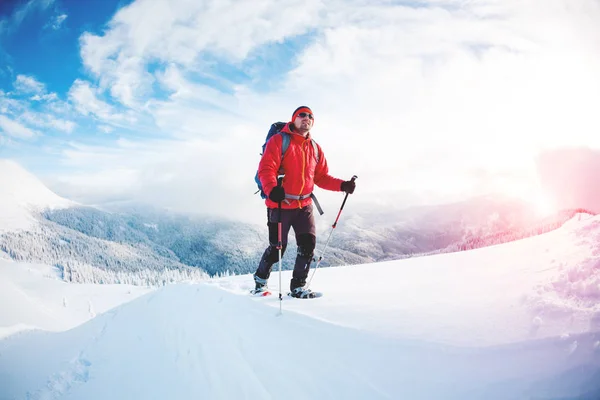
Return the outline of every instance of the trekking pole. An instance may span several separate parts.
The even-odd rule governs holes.
[[[346,193],[343,201],[337,216],[331,230],[325,246],[322,251],[320,256],[308,282],[306,288],[308,289],[316,271],[320,264],[323,259],[323,257],[331,239],[333,231],[336,227],[342,211],[344,207],[349,194],[350,193]],[[352,183],[358,178],[355,174],[351,179]]]
[[[278,242],[277,247],[279,254],[279,285],[280,315],[282,312],[282,218],[281,214],[282,212],[282,201],[279,201],[278,206]],[[284,175],[278,175],[277,179],[277,183],[281,188]]]

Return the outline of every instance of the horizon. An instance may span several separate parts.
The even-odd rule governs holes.
[[[592,0],[555,0],[540,8],[533,2],[487,0],[476,3],[455,0],[369,4],[353,1],[270,2],[252,8],[239,1],[231,4],[174,1],[112,0],[84,4],[73,0],[33,0],[2,3],[0,16],[0,157],[15,160],[59,195],[86,204],[134,200],[182,211],[199,212],[262,220],[264,204],[257,195],[253,180],[263,140],[272,121],[287,121],[298,104],[310,105],[315,114],[314,137],[324,149],[332,175],[345,179],[359,175],[353,203],[374,207],[400,204],[408,206],[460,200],[483,194],[498,194],[520,198],[535,204],[541,214],[575,206],[599,212],[600,190],[593,187],[600,168],[600,139],[594,105],[600,103],[600,49],[595,45],[600,38],[600,5]],[[317,196],[333,211],[341,195],[318,190]]]

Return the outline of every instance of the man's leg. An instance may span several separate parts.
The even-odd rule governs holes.
[[[296,241],[298,246],[296,259],[293,272],[293,276],[290,283],[290,290],[292,291],[296,288],[305,286],[310,267],[314,256],[314,252],[316,244],[316,238],[314,217],[312,205],[302,209],[294,221],[292,225],[296,234]]]
[[[267,223],[269,235],[269,245],[265,250],[254,275],[254,279],[257,284],[257,288],[260,285],[266,285],[272,269],[273,264],[279,261],[279,250],[277,249],[278,239],[278,209],[267,209],[268,221]],[[290,227],[290,211],[294,211],[282,209],[282,214],[282,258],[287,246],[287,239]]]

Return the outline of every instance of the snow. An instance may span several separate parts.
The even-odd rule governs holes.
[[[51,191],[40,181],[34,176],[13,161],[5,159],[0,159],[0,180],[2,183],[0,186],[0,233],[11,231],[32,229],[36,224],[34,213],[47,209],[53,209],[74,206],[76,203],[60,197]]]
[[[1,339],[23,330],[38,329],[49,331],[64,331],[78,326],[94,317],[94,313],[99,314],[150,291],[151,289],[138,286],[124,285],[117,285],[69,284],[60,280],[56,269],[47,265],[18,263],[0,260],[0,335]]]
[[[127,294],[131,287],[63,284],[52,275],[52,269],[1,261],[0,267],[0,324],[6,336],[0,342],[0,398],[54,399],[211,398],[217,399],[268,398],[419,399],[503,399],[600,398],[600,308],[597,301],[600,254],[600,217],[573,220],[556,231],[515,242],[470,251],[371,264],[318,269],[311,288],[324,292],[323,298],[308,300],[278,298],[278,271],[276,265],[269,283],[274,297],[250,297],[251,275],[218,278],[202,283],[184,283]],[[289,284],[290,271],[283,271],[284,286]],[[18,331],[25,326],[38,326],[41,330]]]

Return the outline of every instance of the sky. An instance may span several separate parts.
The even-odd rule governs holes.
[[[269,280],[273,296],[251,297],[252,275],[234,276],[148,288],[125,285],[70,284],[62,281],[53,266],[0,260],[0,398],[60,399],[203,398],[251,398],[438,399],[597,399],[600,392],[600,320],[599,251],[600,217],[581,213],[555,231],[522,240],[475,250],[370,264],[317,269],[310,287],[325,294],[317,299],[294,299],[284,294],[280,302],[277,272]],[[283,271],[282,282],[289,282],[291,271]]]
[[[568,188],[569,178],[556,183],[543,161],[562,152],[584,151],[596,154],[600,147],[596,106],[600,101],[600,3],[596,0],[521,0],[343,1],[339,0],[229,1],[143,0],[128,1],[26,0],[2,2],[0,9],[0,157],[15,160],[62,196],[88,204],[135,200],[183,211],[208,213],[263,222],[263,205],[253,181],[265,135],[272,122],[289,120],[295,107],[308,104],[316,114],[312,135],[322,147],[332,175],[343,179],[358,175],[354,202],[364,204],[422,204],[457,200],[480,194],[497,193],[525,198],[547,209],[592,203],[585,192],[568,202],[560,195]],[[332,213],[342,195],[317,191]],[[568,176],[578,176],[594,167],[576,159]]]

